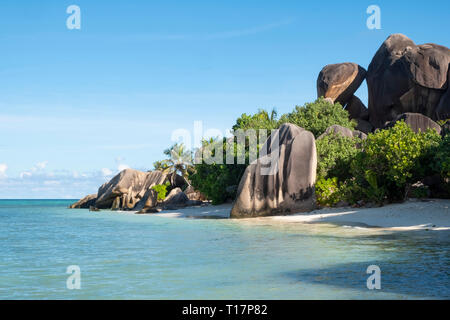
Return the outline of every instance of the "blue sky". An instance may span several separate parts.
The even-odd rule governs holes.
[[[221,1],[146,1],[126,0],[16,1],[2,0],[0,4],[0,194],[0,198],[78,198],[89,193],[95,193],[99,185],[123,168],[151,169],[154,161],[163,158],[162,151],[171,144],[171,133],[178,128],[193,130],[193,121],[202,121],[204,129],[215,128],[223,131],[231,127],[239,114],[256,112],[258,108],[277,109],[280,114],[316,98],[316,77],[325,64],[351,61],[367,67],[376,51],[390,33],[404,33],[418,43],[433,42],[450,47],[450,1]],[[73,3],[81,8],[81,30],[69,30],[66,26],[66,8]],[[374,3],[381,8],[381,30],[368,30],[366,8]],[[367,103],[367,89],[363,84],[356,94]]]

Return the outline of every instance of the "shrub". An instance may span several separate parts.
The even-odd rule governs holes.
[[[439,144],[439,145],[432,149],[430,153],[435,156],[431,164],[432,168],[436,173],[440,174],[443,179],[450,179],[450,134],[446,134]]]
[[[205,195],[215,205],[223,203],[229,198],[234,199],[236,195],[237,188],[229,188],[238,185],[245,169],[246,165],[208,164],[203,163],[195,166],[195,172],[191,176],[191,182],[193,187]]]
[[[279,122],[279,124],[288,122],[294,124],[312,132],[316,138],[322,134],[329,126],[337,124],[349,128],[354,129],[357,122],[349,120],[349,114],[339,103],[333,104],[327,101],[322,97],[311,103],[307,103],[302,107],[296,106],[293,112],[283,115]]]
[[[439,175],[441,180],[441,184],[438,188],[433,187],[433,194],[436,196],[446,198],[450,198],[450,134],[446,134],[443,138],[439,144],[439,145],[435,147],[430,150],[428,158],[433,160],[429,162],[432,172]]]
[[[265,110],[261,109],[256,114],[252,115],[243,114],[236,120],[236,124],[233,126],[233,130],[241,129],[244,130],[253,129],[255,130],[264,129],[268,130],[277,129],[279,126],[277,118],[277,112],[273,109],[270,114]]]
[[[316,199],[318,204],[324,206],[333,206],[341,202],[345,202],[349,204],[354,204],[361,200],[363,195],[362,188],[358,185],[356,183],[354,179],[348,179],[340,183],[337,178],[333,177],[334,178],[320,178],[316,181],[316,185],[315,189],[316,193]]]
[[[326,206],[333,206],[339,202],[338,192],[339,188],[338,183],[338,179],[335,177],[331,178],[320,178],[316,181],[315,190],[317,202],[318,204]]]
[[[361,143],[361,140],[357,138],[350,138],[339,135],[329,134],[316,141],[318,161],[317,173],[318,177],[329,178],[336,177],[340,182],[350,178],[350,164],[351,162],[358,152],[357,145]]]
[[[352,201],[355,196],[355,189],[351,187],[351,181],[350,164],[359,151],[356,146],[362,142],[357,138],[350,138],[337,135],[329,134],[316,141],[317,152],[318,156],[317,178],[316,187],[316,196],[318,204],[326,206],[332,206],[342,201],[353,203],[359,200]]]
[[[351,165],[351,172],[355,178],[357,184],[361,186],[364,195],[368,200],[380,203],[386,200],[404,200],[411,184],[419,180],[430,173],[429,165],[423,163],[430,162],[430,150],[438,145],[441,137],[433,130],[429,130],[424,133],[414,133],[410,127],[401,120],[394,127],[384,130],[377,131],[373,134],[369,134],[367,139],[363,141],[362,145],[363,151],[357,154]]]
[[[215,163],[209,164],[205,163],[205,159],[203,159],[201,164],[195,164],[194,171],[190,176],[190,180],[193,187],[205,195],[215,205],[223,203],[229,198],[234,199],[236,196],[237,187],[244,172],[247,166],[246,164],[237,164],[236,158],[237,148],[234,148],[235,154],[234,164],[226,164],[225,158],[223,159],[223,163]],[[223,144],[224,152],[224,158],[226,154],[225,151],[226,146],[225,139],[222,141],[216,141],[204,142],[204,147],[208,144],[221,143]],[[248,152],[246,155],[246,163],[248,162]],[[212,155],[214,156],[214,151]]]
[[[194,165],[194,171],[189,177],[191,183],[194,188],[204,194],[214,205],[223,203],[228,199],[233,199],[236,197],[237,189],[243,174],[249,162],[249,140],[247,136],[245,140],[245,146],[238,145],[236,141],[233,144],[234,156],[234,160],[233,164],[226,164],[226,139],[205,141],[203,143],[203,147],[212,146],[221,142],[223,149],[223,158],[221,163],[217,163],[207,164],[202,158],[202,163]],[[257,131],[263,129],[270,130],[278,128],[277,112],[273,110],[270,114],[264,110],[259,110],[257,114],[251,115],[243,114],[236,120],[236,124],[233,126],[233,130],[244,130],[253,129]],[[237,164],[238,150],[244,152],[245,164]],[[261,145],[266,141],[259,141],[257,147],[258,153]],[[266,134],[270,135],[270,131]],[[212,156],[215,156],[214,151]]]
[[[166,198],[167,190],[167,189],[170,185],[169,181],[164,184],[156,185],[151,188],[157,192],[157,199],[158,201],[162,201]]]

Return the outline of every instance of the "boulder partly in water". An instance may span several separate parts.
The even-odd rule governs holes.
[[[88,209],[92,206],[95,206],[95,203],[97,199],[97,194],[91,194],[81,199],[73,204],[69,206],[69,208],[74,209]]]
[[[125,169],[109,181],[100,187],[98,193],[98,198],[95,204],[97,208],[103,209],[124,210],[133,210],[136,206],[144,197],[146,193],[152,186],[163,183],[166,179],[166,175],[160,171],[144,172],[132,169]]]

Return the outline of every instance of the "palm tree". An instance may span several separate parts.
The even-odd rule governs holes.
[[[176,174],[181,175],[190,185],[188,178],[189,171],[193,168],[192,159],[192,152],[186,149],[185,145],[176,143],[170,148],[165,150],[164,154],[170,158],[160,161],[155,162],[154,166],[156,170],[160,170],[164,172],[172,175],[171,179],[175,179]],[[173,181],[170,182],[173,183]]]

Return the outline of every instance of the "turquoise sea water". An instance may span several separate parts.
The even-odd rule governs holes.
[[[227,220],[167,218],[155,215],[138,215],[105,211],[95,213],[84,210],[70,210],[65,208],[73,201],[57,200],[0,200],[0,298],[5,299],[373,299],[450,298],[450,234],[446,231],[427,231],[401,233],[377,232],[370,229],[347,228],[341,226],[296,224],[276,225]],[[375,264],[381,268],[381,290],[368,290],[366,286],[366,267]],[[79,265],[81,272],[81,290],[69,290],[66,286],[68,265]]]

